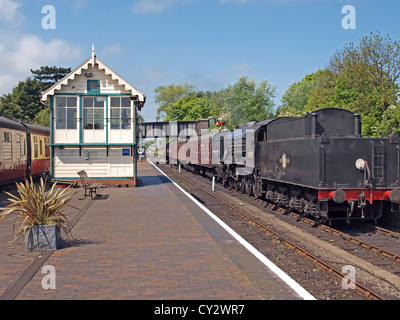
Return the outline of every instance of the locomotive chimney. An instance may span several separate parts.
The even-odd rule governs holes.
[[[357,136],[361,136],[361,118],[360,114],[354,114],[354,135]]]

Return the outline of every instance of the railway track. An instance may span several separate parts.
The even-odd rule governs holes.
[[[317,257],[302,247],[273,230],[245,213],[214,194],[214,193],[192,182],[181,175],[178,176],[176,173],[172,172],[173,175],[183,181],[215,200],[225,207],[261,230],[270,237],[282,244],[286,245],[306,259],[310,261],[319,268],[324,270],[341,281],[346,281],[349,286],[354,286],[357,291],[367,299],[376,300],[385,300],[382,296],[358,282],[351,279],[348,275],[343,273],[325,261]]]
[[[359,248],[364,249],[372,254],[380,255],[383,260],[379,261],[383,264],[387,261],[398,264],[399,268],[395,271],[400,274],[400,254],[379,246],[367,241],[357,238],[339,230],[324,224],[318,224],[313,220],[306,217],[302,217],[299,213],[289,211],[284,208],[278,207],[274,204],[270,204],[264,200],[252,197],[233,188],[230,190],[238,195],[242,195],[255,202],[274,211],[279,212],[284,215],[290,216],[296,219],[296,221],[301,221],[324,232],[344,241],[348,244],[355,245],[355,248]],[[400,235],[396,232],[380,227],[369,224],[367,224],[370,229],[383,235],[395,239],[400,240]],[[379,262],[374,255],[371,259],[375,265],[379,265]],[[388,271],[392,272],[394,271],[390,270]]]
[[[301,217],[299,214],[292,212],[288,212],[284,209],[278,208],[279,211],[284,214],[290,215],[299,220],[300,219],[305,223],[318,228],[323,231],[337,237],[341,238],[349,243],[357,245],[359,247],[380,255],[385,258],[392,260],[393,262],[400,263],[400,255],[380,247],[371,243],[349,235],[339,230],[323,224],[316,224],[315,221],[305,217]],[[386,236],[389,236],[394,238],[398,238],[397,234],[389,230],[382,228],[370,225],[370,227]],[[274,205],[270,205],[271,207]]]
[[[399,254],[386,249],[379,246],[358,238],[324,224],[316,224],[314,220],[304,217],[302,217],[298,214],[294,212],[289,212],[282,208],[275,209],[283,214],[288,215],[309,225],[315,227],[324,232],[334,236],[341,239],[350,244],[352,244],[368,251],[374,254],[380,255],[382,258],[387,259],[395,263],[400,263],[400,256]],[[393,238],[399,239],[398,234],[389,230],[380,227],[369,225],[370,228],[380,233],[385,236]],[[268,204],[264,201],[259,199],[255,199],[254,197],[249,197],[254,200],[265,205],[269,206],[271,209],[275,205]]]

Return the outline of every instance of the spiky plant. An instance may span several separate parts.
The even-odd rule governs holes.
[[[56,183],[53,184],[50,190],[46,192],[46,185],[42,178],[40,179],[40,183],[37,187],[34,183],[31,176],[29,180],[25,180],[25,182],[16,183],[19,197],[6,192],[11,198],[8,198],[9,204],[4,208],[0,208],[0,221],[2,221],[5,217],[14,213],[18,214],[23,220],[18,227],[15,235],[15,239],[27,230],[36,225],[56,225],[65,232],[69,239],[71,239],[71,230],[68,219],[62,212],[63,207],[68,204],[72,197],[76,193],[66,193],[70,186],[64,189],[55,188]]]

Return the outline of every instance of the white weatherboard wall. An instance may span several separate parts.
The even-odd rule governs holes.
[[[115,177],[127,177],[132,176],[133,168],[133,157],[131,156],[131,152],[130,148],[125,148],[125,152],[129,152],[129,155],[123,155],[123,149],[119,148],[109,148],[109,155],[108,172],[110,176]]]
[[[82,147],[80,156],[79,148],[67,147],[69,148],[61,149],[57,148],[55,151],[54,160],[54,174],[56,178],[74,178],[79,179],[77,172],[81,170],[85,170],[90,178],[125,178],[132,177],[133,171],[133,159],[130,148],[115,148],[109,147],[107,158],[106,148],[94,148]],[[126,153],[129,149],[129,155],[123,155],[123,149]]]

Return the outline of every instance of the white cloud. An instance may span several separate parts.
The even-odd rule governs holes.
[[[47,42],[35,35],[27,34],[22,35],[10,35],[0,39],[1,46],[0,47],[0,95],[9,92],[18,82],[23,80],[27,77],[32,75],[30,70],[39,68],[40,66],[53,65],[68,67],[69,62],[76,64],[76,60],[81,59],[81,50],[79,46],[72,45],[61,39],[53,39]]]
[[[0,21],[9,25],[14,26],[19,25],[25,18],[21,12],[20,13],[19,9],[22,5],[21,3],[11,0],[0,0]]]
[[[0,24],[3,29],[0,36],[0,95],[10,92],[12,88],[16,86],[19,81],[23,81],[27,77],[32,75],[30,70],[38,68],[45,65],[68,67],[70,63],[76,64],[76,60],[81,58],[80,46],[72,45],[61,39],[54,39],[46,41],[38,36],[21,32],[19,27],[26,19],[20,10],[22,3],[16,0],[0,0]]]

